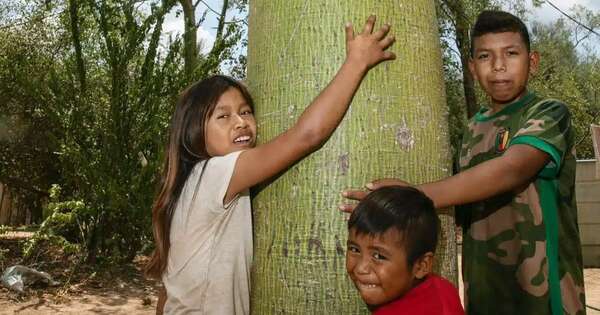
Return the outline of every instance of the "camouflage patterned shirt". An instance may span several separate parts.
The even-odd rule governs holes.
[[[574,188],[575,177],[574,136],[567,107],[559,101],[541,98],[531,92],[493,115],[486,107],[471,119],[464,133],[459,162],[460,172],[502,155],[507,148],[516,144],[530,145],[548,154],[551,159],[529,184],[521,189],[457,208],[457,222],[463,226],[463,244],[462,267],[465,289],[465,304],[468,314],[551,314],[551,296],[561,296],[554,308],[563,310],[567,314],[585,314],[585,301],[583,281],[581,248],[578,227]]]

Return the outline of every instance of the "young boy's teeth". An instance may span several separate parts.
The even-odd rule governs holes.
[[[250,140],[250,136],[241,136],[237,138],[233,141],[235,142],[239,142],[246,141]]]

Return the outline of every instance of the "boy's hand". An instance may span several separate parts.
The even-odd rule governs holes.
[[[411,186],[410,184],[404,181],[397,179],[379,179],[366,184],[367,190],[344,190],[341,195],[346,198],[351,200],[355,200],[359,201],[365,198],[370,192],[378,189],[383,187],[392,186]],[[349,213],[353,211],[356,206],[355,202],[354,204],[342,204],[338,207],[341,211]]]
[[[378,31],[373,32],[374,25],[376,20],[375,16],[371,15],[368,19],[361,33],[355,36],[353,27],[351,23],[346,23],[346,47],[347,53],[346,62],[354,64],[363,67],[367,70],[373,67],[379,63],[386,60],[392,60],[396,58],[395,54],[385,50],[393,44],[395,40],[393,36],[388,36],[391,27],[387,24],[383,25]]]

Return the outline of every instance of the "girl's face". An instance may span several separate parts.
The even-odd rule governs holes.
[[[254,147],[256,140],[256,124],[253,112],[251,107],[246,101],[241,92],[236,88],[231,87],[219,98],[212,114],[207,120],[205,126],[205,140],[207,152],[210,156],[223,156],[229,153],[245,149]]]

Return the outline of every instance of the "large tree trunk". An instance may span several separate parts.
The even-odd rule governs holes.
[[[354,314],[367,311],[346,275],[345,267],[346,217],[337,210],[342,188],[359,187],[373,178],[395,177],[418,183],[439,179],[450,174],[450,162],[444,91],[441,68],[441,56],[433,1],[395,0],[310,1],[288,0],[252,0],[250,4],[248,63],[248,83],[256,102],[261,142],[272,138],[293,124],[306,106],[326,85],[344,60],[344,23],[351,20],[359,32],[369,14],[376,13],[379,23],[391,22],[397,43],[392,48],[399,58],[370,72],[354,99],[352,106],[340,127],[321,150],[297,164],[259,193],[254,200],[255,254],[253,277],[252,304],[254,314]],[[442,215],[443,229],[438,255],[438,272],[456,282],[456,252],[453,220],[450,215]]]

